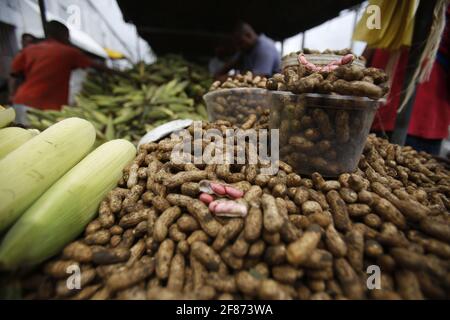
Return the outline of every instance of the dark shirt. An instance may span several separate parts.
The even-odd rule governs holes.
[[[253,48],[250,51],[241,53],[240,60],[240,70],[242,73],[246,71],[250,71],[255,74],[264,75],[269,76],[280,71],[280,64],[281,59],[280,54],[276,48],[274,41],[262,34],[258,38],[257,42]]]

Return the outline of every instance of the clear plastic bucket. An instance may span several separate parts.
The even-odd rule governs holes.
[[[206,103],[209,121],[225,120],[237,125],[243,124],[251,114],[256,114],[258,120],[263,115],[264,111],[269,110],[268,92],[266,89],[254,88],[236,88],[234,89],[221,89],[207,93],[203,98]]]
[[[298,173],[308,175],[317,172],[327,177],[335,177],[342,173],[355,171],[363,150],[369,131],[380,101],[367,98],[337,95],[317,94],[310,93],[297,95],[288,92],[276,91],[271,91],[269,100],[271,101],[270,124],[270,129],[279,129],[280,143],[280,159],[294,167]]]

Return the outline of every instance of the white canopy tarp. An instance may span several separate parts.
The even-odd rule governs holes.
[[[93,38],[86,33],[82,31],[67,24],[65,21],[58,17],[47,11],[46,14],[47,20],[56,20],[62,23],[66,24],[70,32],[70,40],[72,44],[80,48],[97,56],[107,59],[108,55],[101,45],[96,42]],[[40,16],[40,9],[38,5],[29,0],[25,0],[28,6],[29,6]]]

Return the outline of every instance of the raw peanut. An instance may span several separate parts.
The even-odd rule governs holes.
[[[242,258],[239,258],[233,255],[231,248],[231,247],[227,246],[221,253],[220,256],[225,263],[231,268],[235,270],[239,270],[242,269],[243,265],[244,262]]]
[[[355,270],[363,270],[364,244],[364,233],[357,229],[353,229],[347,233],[345,238],[347,246],[347,259],[349,263],[353,268]]]
[[[333,223],[333,219],[331,214],[329,211],[326,211],[322,212],[317,212],[312,214],[308,216],[308,218],[312,224],[317,224],[322,227],[325,228],[329,225]]]
[[[236,219],[231,219],[226,225],[221,228],[219,232],[212,245],[212,247],[215,251],[219,251],[225,247],[228,243],[230,241],[238,236],[244,226],[244,221],[240,218],[234,218]],[[248,217],[247,215],[246,220]]]
[[[187,243],[190,245],[197,241],[208,242],[210,241],[210,237],[202,230],[195,230],[187,239]]]
[[[338,230],[344,232],[349,231],[351,226],[351,222],[349,216],[345,202],[342,199],[337,191],[333,190],[328,192],[326,197],[331,209],[333,216],[335,225]]]
[[[309,215],[315,213],[320,213],[322,212],[322,208],[318,202],[314,201],[307,201],[302,204],[302,213],[305,215]]]
[[[102,248],[98,248],[93,251],[92,262],[97,265],[101,265],[116,264],[120,262],[124,262],[128,260],[130,256],[130,252],[127,248],[123,248],[117,247],[119,248],[108,249]]]
[[[200,191],[199,190],[199,184],[195,182],[186,182],[181,185],[181,193],[190,197],[195,198],[199,195]]]
[[[377,241],[369,239],[370,240],[365,241],[365,246],[364,251],[365,255],[375,258],[381,256],[383,253],[383,248]]]
[[[415,274],[412,271],[403,270],[395,272],[395,278],[398,288],[399,292],[403,299],[412,300],[420,300],[424,298],[420,288],[419,282]]]
[[[333,257],[330,252],[320,249],[315,249],[311,254],[301,265],[309,269],[317,269],[321,270],[329,268],[331,268],[333,263]]]
[[[325,237],[325,242],[328,249],[334,256],[339,257],[344,257],[347,253],[347,245],[346,243],[341,236],[334,227],[333,225],[329,225],[326,230]]]
[[[180,231],[178,225],[176,224],[172,224],[169,229],[169,236],[173,241],[178,242],[182,241],[186,239],[186,234]]]
[[[175,243],[170,239],[165,239],[160,245],[158,250],[156,254],[156,275],[159,279],[164,280],[168,278],[170,269],[171,261],[173,257],[174,253]]]
[[[283,218],[284,221],[288,219],[288,211],[286,201],[282,198],[279,197],[275,199],[275,200],[279,215]]]
[[[370,213],[364,216],[363,220],[366,225],[372,228],[376,228],[377,229],[382,225],[382,221],[378,215]]]
[[[144,210],[135,211],[127,214],[122,217],[119,222],[119,226],[126,229],[126,228],[130,228],[135,226],[141,222],[147,220],[148,216],[152,210],[153,209],[142,209]]]
[[[235,256],[240,258],[244,258],[247,253],[249,248],[249,244],[245,240],[243,232],[242,232],[236,240],[231,247],[232,252]]]
[[[179,194],[168,194],[166,198],[172,206],[185,207],[186,207],[190,204],[193,199],[191,197]]]
[[[114,224],[115,220],[114,214],[111,210],[109,204],[107,200],[103,200],[100,205],[99,210],[99,215],[98,219],[100,222],[103,228],[108,228],[112,226]]]
[[[338,110],[336,113],[335,121],[336,127],[336,138],[338,143],[346,143],[350,138],[349,117],[349,113],[346,111],[342,110]]]
[[[262,238],[265,242],[266,243],[270,245],[278,245],[281,241],[281,237],[280,233],[276,232],[277,233],[271,233],[266,230],[263,230],[262,237]]]
[[[326,286],[325,282],[323,280],[311,279],[307,281],[308,286],[311,290],[312,292],[319,293],[323,293],[324,289],[325,291]],[[313,300],[314,294],[309,298]]]
[[[300,285],[297,290],[297,295],[299,300],[309,300],[311,295],[311,291],[310,290],[307,286],[303,285]]]
[[[193,200],[188,204],[187,208],[190,214],[194,216],[199,223],[202,228],[209,236],[214,237],[217,235],[221,227],[220,223],[216,220],[214,218],[209,211],[208,207],[200,201],[196,200]]]
[[[355,191],[358,192],[362,191],[363,189],[367,189],[368,184],[363,178],[358,175],[352,173],[348,179],[348,181],[349,187]]]
[[[446,242],[450,242],[450,223],[445,223],[429,217],[421,221],[420,226],[421,230],[426,233],[434,237]]]
[[[318,202],[322,208],[322,209],[327,210],[329,209],[329,206],[326,198],[324,194],[313,189],[309,189],[308,191],[310,200],[312,200]]]
[[[283,218],[280,214],[277,207],[276,203],[275,198],[269,195],[264,194],[261,200],[263,211],[263,222],[264,228],[268,231],[272,233],[276,232],[280,230],[284,222]]]
[[[404,217],[396,207],[389,202],[389,201],[382,198],[379,198],[379,199],[375,201],[374,207],[375,213],[377,213],[382,219],[393,223],[398,227],[403,230],[406,226],[406,221]]]
[[[268,246],[265,252],[264,259],[267,264],[272,265],[278,265],[283,264],[286,260],[286,248],[284,244],[279,244],[281,245]]]
[[[306,229],[311,223],[307,217],[302,215],[292,215],[290,216],[289,217],[289,221],[295,225],[298,229]]]
[[[358,194],[350,188],[344,187],[339,190],[339,193],[341,197],[345,202],[350,204],[355,202],[358,201]]]
[[[130,249],[133,244],[135,239],[134,233],[132,229],[128,229],[127,231],[126,229],[122,236],[122,242],[121,240],[118,246],[118,247]]]
[[[295,173],[289,173],[286,178],[286,184],[288,188],[294,187],[298,187],[300,186],[301,176]]]
[[[301,232],[293,223],[288,220],[286,220],[283,225],[279,233],[283,242],[288,243],[290,243],[296,240],[301,236]]]
[[[113,235],[110,240],[110,246],[113,248],[117,247],[120,243],[122,239],[121,236],[117,235]]]
[[[259,286],[258,292],[258,296],[260,299],[269,300],[285,300],[292,299],[292,297],[288,294],[284,288],[280,286],[280,284],[273,280],[269,279],[266,279],[262,280]]]
[[[203,242],[198,241],[191,244],[191,254],[209,270],[216,271],[218,270],[221,261],[220,257],[213,249]]]
[[[220,292],[231,293],[235,293],[237,290],[236,280],[234,276],[228,275],[230,276],[221,276],[217,273],[209,273],[207,278],[206,281],[207,284],[213,287],[218,291]]]
[[[251,245],[249,249],[248,256],[250,258],[259,258],[263,254],[266,247],[265,242],[262,240],[258,240]]]
[[[408,241],[404,235],[404,234],[400,232],[394,224],[390,223],[384,223],[381,228],[381,233],[377,236],[377,240],[382,244],[387,245],[394,247],[404,247],[408,246]]]
[[[94,269],[90,268],[88,269],[84,269],[80,274],[81,277],[80,282],[80,288],[83,288],[87,286],[94,279],[96,275],[96,271]],[[68,288],[66,280],[62,280],[57,282],[56,289],[56,294],[60,297],[66,297],[74,294],[80,290],[72,290]]]
[[[202,180],[207,179],[207,172],[205,171],[189,171],[185,172],[180,172],[172,176],[164,181],[164,185],[169,188],[174,188],[179,186],[187,182],[198,182]]]
[[[316,248],[321,237],[321,228],[317,225],[311,225],[308,229],[299,239],[292,243],[288,245],[286,254],[288,262],[293,265],[299,265],[303,263],[308,258],[312,251]]]
[[[122,290],[128,288],[150,276],[154,272],[155,268],[155,264],[153,259],[149,258],[150,259],[141,260],[140,263],[127,270],[123,272],[113,274],[106,280],[106,284],[108,288],[111,292]]]
[[[240,271],[236,276],[236,285],[239,291],[250,297],[254,297],[258,294],[259,288],[261,284],[261,280],[255,277],[250,273],[247,271]]]
[[[364,287],[357,275],[355,271],[347,261],[347,260],[343,258],[338,258],[340,259],[335,260],[335,272],[343,290],[346,296],[351,299],[364,299],[365,297]]]
[[[296,204],[300,206],[309,199],[309,193],[307,189],[303,187],[298,187],[293,199]],[[303,179],[302,181],[304,181]]]
[[[155,240],[161,242],[167,237],[169,226],[178,219],[181,214],[181,211],[179,207],[170,207],[165,210],[158,218],[155,223],[154,229],[153,232],[153,236]]]
[[[274,266],[272,269],[272,274],[275,280],[286,284],[293,285],[299,277],[300,278],[303,274],[303,272],[291,266],[287,265],[281,265],[279,266]]]
[[[88,246],[80,242],[73,242],[65,247],[63,251],[63,254],[64,258],[82,263],[86,263],[91,261],[93,253],[91,247]]]
[[[366,204],[370,206],[375,202],[374,194],[366,190],[362,190],[358,192],[358,201],[362,203]]]
[[[167,288],[176,291],[180,291],[182,290],[184,285],[185,267],[185,260],[182,254],[175,254],[171,261],[168,280],[167,284]]]
[[[347,207],[348,213],[350,217],[362,217],[368,215],[371,211],[371,209],[369,205],[358,203],[352,203],[354,204],[349,204]]]
[[[263,224],[263,216],[262,212],[260,208],[256,206],[251,206],[248,214],[245,219],[244,232],[244,236],[247,241],[252,242],[256,240],[260,237]]]
[[[124,231],[123,228],[117,225],[113,225],[115,226],[112,226],[109,230],[112,235],[121,235],[123,232]]]
[[[71,274],[67,272],[71,266],[79,266],[78,262],[69,260],[58,260],[60,261],[55,261],[47,263],[44,267],[44,273],[45,273],[55,278],[66,278]]]
[[[102,229],[102,225],[99,220],[96,219],[94,220],[88,224],[85,231],[85,235],[93,234],[101,229]]]
[[[84,287],[81,291],[71,298],[71,300],[84,300],[89,299],[99,290],[100,286],[101,285],[93,285],[85,287]]]
[[[183,214],[179,219],[178,217],[177,223],[179,230],[186,233],[189,233],[199,229],[200,227],[197,221],[191,216],[187,214]]]
[[[111,236],[109,230],[100,230],[96,232],[91,234],[90,234],[85,237],[85,242],[90,245],[103,245],[107,244],[110,240]]]
[[[244,201],[245,200],[250,204],[254,203],[255,201],[259,201],[262,195],[262,191],[261,187],[257,186],[253,186],[245,193],[244,197]]]
[[[171,206],[169,202],[165,197],[158,195],[154,197],[153,196],[152,202],[153,206],[157,211],[162,212],[166,210]]]

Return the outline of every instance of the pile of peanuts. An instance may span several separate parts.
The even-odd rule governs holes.
[[[170,160],[170,153],[181,137],[173,135],[158,142],[142,145],[133,163],[125,169],[119,184],[101,203],[97,217],[86,227],[83,235],[65,247],[60,254],[21,279],[26,299],[314,299],[444,299],[450,297],[450,172],[428,154],[418,152],[409,147],[401,147],[369,135],[357,171],[342,174],[335,180],[326,179],[317,173],[302,177],[294,172],[291,166],[280,161],[278,174],[272,176],[262,175],[260,165],[175,164]],[[248,214],[244,217],[216,217],[198,197],[200,181],[205,179],[228,184],[245,192],[241,202],[248,205]],[[75,264],[81,268],[81,290],[69,290],[66,284],[67,268]],[[378,290],[367,287],[368,267],[374,265],[380,267]],[[233,126],[224,120],[213,123],[203,122],[203,130],[214,128],[223,132]],[[193,135],[193,127],[188,127],[188,134]],[[206,148],[211,142],[203,141]]]
[[[238,74],[232,77],[228,77],[224,82],[219,81],[215,81],[211,86],[209,92],[221,89],[246,88],[262,88],[262,89],[266,88],[266,83],[267,79],[263,76],[254,76],[251,71],[248,71],[244,74]]]
[[[309,63],[304,55],[300,54],[298,59],[300,64],[285,67],[281,73],[274,74],[271,78],[268,79],[266,87],[270,90],[289,91],[296,94],[307,93],[337,94],[349,96],[360,96],[375,99],[382,98],[389,90],[386,74],[380,69],[371,67],[367,68],[353,64],[354,56],[350,54],[345,56],[339,61],[324,67],[315,66]]]

